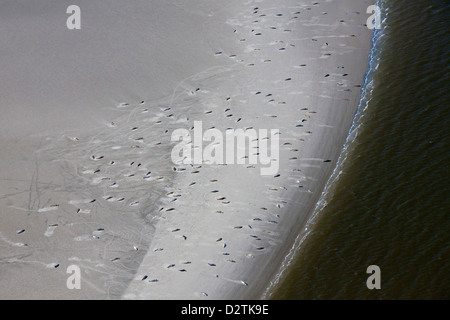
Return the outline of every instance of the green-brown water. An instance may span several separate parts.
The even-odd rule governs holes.
[[[449,184],[450,80],[450,3],[446,1],[417,0],[413,1],[384,0],[377,2],[382,9],[383,27],[375,33],[377,40],[371,56],[372,66],[367,78],[366,87],[352,132],[341,156],[343,160],[337,169],[340,173],[324,199],[325,207],[319,212],[312,232],[301,246],[272,299],[450,299],[450,231]],[[369,290],[365,283],[369,276],[366,272],[368,265],[379,265],[381,272],[381,290]]]

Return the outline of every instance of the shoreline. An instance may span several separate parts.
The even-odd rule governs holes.
[[[309,234],[314,231],[315,225],[318,221],[320,215],[327,203],[325,199],[330,192],[334,192],[337,182],[342,171],[337,172],[346,160],[347,156],[347,150],[348,146],[351,142],[358,134],[360,123],[364,110],[360,110],[364,102],[367,98],[367,90],[372,90],[367,87],[371,86],[371,82],[367,82],[371,74],[374,70],[373,68],[374,50],[376,43],[380,36],[375,34],[371,36],[371,43],[368,58],[367,70],[364,75],[361,87],[361,98],[357,106],[354,117],[336,164],[334,169],[329,178],[325,184],[324,189],[312,212],[305,225],[304,232],[300,233],[295,239],[288,253],[285,257],[278,271],[262,295],[262,299],[273,299],[274,295],[277,295],[277,290],[280,290],[283,282],[289,275],[289,269],[291,264],[295,264],[295,261],[301,253],[305,242],[309,240]]]

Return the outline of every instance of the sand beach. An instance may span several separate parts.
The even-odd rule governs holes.
[[[136,1],[132,4],[116,1],[94,3],[82,0],[78,5],[81,11],[81,30],[69,30],[66,25],[68,3],[49,1],[23,4],[7,3],[0,14],[2,50],[0,88],[0,145],[0,299],[268,299],[296,239],[308,233],[307,224],[330,176],[334,169],[357,108],[366,71],[372,31],[366,26],[368,1],[226,1],[168,1],[160,2]],[[174,162],[173,151],[183,138],[173,132],[183,132],[192,156]],[[225,139],[239,129],[250,137],[241,153]],[[69,266],[78,266],[81,288],[68,288]],[[209,163],[206,157],[215,146],[228,152],[221,163]]]

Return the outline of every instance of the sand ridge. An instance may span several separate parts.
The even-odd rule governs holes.
[[[36,136],[25,150],[33,150],[27,158],[28,170],[3,172],[2,180],[15,178],[16,184],[2,187],[2,269],[9,277],[1,279],[2,296],[36,297],[42,291],[47,298],[203,299],[223,299],[260,298],[274,277],[298,233],[305,232],[304,227],[336,162],[356,109],[367,61],[371,32],[365,26],[368,0],[355,4],[351,1],[282,2],[276,7],[268,1],[234,2],[226,8],[214,3],[209,10],[199,9],[193,13],[203,18],[198,36],[206,45],[200,48],[189,48],[189,52],[198,50],[198,59],[191,57],[194,73],[169,71],[165,96],[149,98],[144,95],[103,106],[96,114],[95,126]],[[214,128],[223,133],[231,129],[279,129],[279,171],[267,177],[260,174],[261,164],[175,164],[170,157],[175,144],[170,137],[174,130],[182,128],[194,133],[194,121],[201,121],[204,130]],[[64,270],[71,264],[79,265],[82,272],[82,290],[68,290],[64,283],[68,276]],[[174,2],[180,12],[190,13],[196,7]],[[13,153],[10,158],[24,157]],[[19,281],[19,274],[27,274]]]
[[[165,299],[194,299],[203,298],[222,299],[259,298],[278,268],[275,262],[287,254],[288,245],[306,222],[332,169],[346,135],[359,99],[360,88],[367,61],[370,33],[364,26],[363,16],[347,7],[343,10],[332,3],[264,8],[264,2],[247,4],[247,11],[226,22],[233,27],[234,44],[230,50],[218,43],[214,54],[220,59],[232,59],[241,65],[236,76],[207,77],[207,88],[199,81],[196,94],[200,95],[200,103],[204,104],[203,127],[228,128],[280,128],[280,172],[270,177],[258,175],[257,165],[227,166],[201,165],[187,168],[175,178],[175,188],[170,193],[187,187],[188,197],[182,197],[168,208],[164,207],[149,251],[141,264],[135,280],[124,294],[124,298]],[[345,17],[349,22],[336,17]]]

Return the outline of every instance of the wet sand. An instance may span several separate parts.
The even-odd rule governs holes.
[[[298,235],[306,232],[305,226],[335,165],[355,112],[367,63],[371,32],[366,26],[368,1],[304,2],[285,1],[276,7],[265,1],[244,4],[235,0],[225,7],[209,2],[206,9],[201,0],[188,3],[174,1],[154,8],[142,2],[132,9],[116,3],[111,10],[81,1],[82,29],[73,33],[59,29],[57,19],[47,33],[59,39],[56,57],[62,57],[74,50],[65,41],[84,51],[83,59],[73,55],[71,67],[64,70],[65,60],[43,58],[51,49],[36,43],[41,55],[31,64],[31,54],[7,55],[6,63],[14,77],[2,81],[5,99],[1,106],[6,115],[1,121],[1,143],[4,150],[12,150],[1,155],[0,186],[0,298],[179,299],[253,299],[269,297],[267,290]],[[202,121],[203,131],[213,127],[224,133],[229,129],[279,129],[279,171],[272,175],[261,176],[261,164],[174,164],[170,157],[174,146],[170,135],[177,129],[186,129],[194,135],[194,121]],[[81,290],[69,290],[66,284],[69,265],[79,265],[81,272]],[[28,26],[21,26],[24,43],[31,45]],[[58,10],[36,6],[35,10],[54,16]],[[107,35],[117,41],[95,42]],[[117,24],[103,24],[113,16]],[[27,19],[27,23],[39,25],[39,20]],[[103,46],[115,44],[109,51]]]

